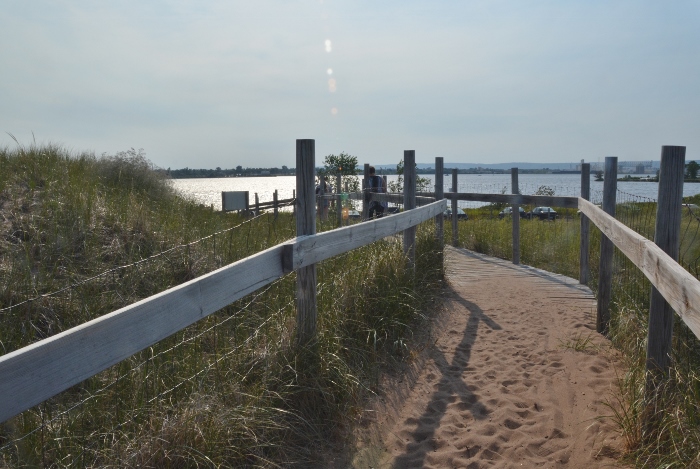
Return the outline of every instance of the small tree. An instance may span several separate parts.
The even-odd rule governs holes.
[[[686,164],[686,178],[689,179],[697,179],[699,170],[700,170],[700,164],[699,164],[695,161],[690,161],[690,162]]]
[[[318,170],[318,175],[327,177],[330,185],[334,184],[337,176],[341,175],[341,188],[336,188],[337,192],[341,192],[347,184],[348,192],[358,192],[360,187],[357,175],[357,167],[358,157],[342,152],[338,155],[330,154],[325,156],[324,161],[324,167]]]
[[[388,188],[390,192],[398,193],[403,192],[403,183],[404,163],[403,158],[397,165],[396,170],[398,177],[397,181],[393,181],[388,184]],[[428,178],[424,178],[417,176],[416,179],[416,192],[422,192],[430,190],[430,181]]]

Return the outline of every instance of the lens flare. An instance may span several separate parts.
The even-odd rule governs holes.
[[[333,70],[330,68],[328,68],[327,71],[327,73],[329,76],[333,74]]]
[[[332,93],[336,91],[336,80],[332,78],[328,80],[329,93],[330,92]]]
[[[334,106],[331,110],[331,114],[334,116],[338,114],[338,109],[335,107]]]
[[[325,48],[326,52],[330,53],[332,50],[331,41],[332,40],[329,39],[325,40]]]

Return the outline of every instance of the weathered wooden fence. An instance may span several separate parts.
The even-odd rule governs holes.
[[[262,210],[267,210],[272,209],[276,217],[279,209],[285,207],[292,206],[295,201],[295,197],[287,199],[279,199],[277,189],[273,194],[273,201],[260,202],[258,193],[254,193],[254,203],[250,204],[248,191],[226,191],[222,192],[222,211],[242,211],[246,213],[252,212],[258,216]]]
[[[519,209],[521,205],[533,205],[575,208],[581,212],[581,220],[579,282],[586,285],[590,279],[590,221],[602,231],[599,266],[596,325],[598,332],[606,334],[609,328],[613,267],[613,250],[616,246],[652,283],[647,355],[647,368],[651,376],[666,372],[670,364],[670,357],[674,309],[700,340],[700,282],[677,263],[678,258],[685,147],[665,145],[662,149],[655,241],[651,241],[636,233],[614,218],[616,205],[617,157],[606,157],[602,208],[590,203],[590,164],[582,164],[580,197],[524,195],[519,193],[517,167],[511,170],[512,189],[510,194],[458,193],[457,188],[457,170],[452,169],[452,190],[446,194],[442,190],[444,168],[442,158],[436,158],[436,173],[435,192],[423,193],[414,199],[418,205],[429,203],[442,197],[452,202],[452,244],[458,245],[458,201],[468,201],[509,204],[512,208],[512,261],[517,265],[520,261],[520,222]],[[348,194],[351,199],[364,201],[377,200],[404,205],[404,209],[409,209],[403,194],[365,193]],[[404,154],[405,168],[414,168],[411,151]],[[438,233],[443,234],[441,214],[436,219]],[[647,391],[653,392],[654,383],[650,380]],[[406,175],[412,179],[416,176],[409,170]],[[408,182],[407,192],[413,189]],[[365,165],[366,176],[370,165]]]
[[[635,232],[614,218],[616,201],[617,157],[606,157],[602,208],[590,203],[590,165],[582,164],[581,197],[528,196],[517,193],[517,168],[512,171],[512,194],[482,194],[449,192],[444,196],[452,201],[455,208],[457,200],[512,204],[513,222],[513,263],[519,263],[519,204],[529,204],[577,208],[581,211],[580,283],[585,284],[589,282],[589,220],[602,232],[599,264],[596,323],[598,332],[606,334],[609,328],[613,269],[613,247],[617,247],[652,283],[647,339],[647,374],[646,393],[648,401],[655,396],[660,377],[667,375],[670,366],[674,310],[694,334],[700,340],[700,281],[678,264],[685,150],[683,146],[663,146],[662,150],[655,237],[654,243]],[[453,233],[453,244],[457,243],[456,229]],[[456,224],[456,210],[453,209],[453,224]],[[644,422],[647,427],[654,422]]]
[[[0,357],[0,423],[138,352],[292,271],[297,271],[297,341],[305,344],[316,335],[316,263],[399,232],[404,232],[404,249],[412,263],[415,250],[415,225],[436,217],[437,233],[442,237],[442,215],[450,199],[452,207],[452,241],[457,244],[457,200],[508,204],[512,206],[513,226],[513,263],[519,263],[519,207],[524,204],[577,208],[581,211],[580,283],[589,282],[589,219],[602,231],[597,317],[597,330],[605,334],[609,327],[613,244],[652,282],[647,351],[647,395],[654,395],[658,376],[665,374],[669,366],[674,310],[696,336],[700,339],[700,281],[677,263],[685,147],[663,146],[662,151],[655,243],[638,234],[614,218],[617,172],[617,158],[606,157],[603,209],[590,203],[590,165],[582,164],[581,197],[533,196],[518,194],[517,167],[512,170],[512,194],[458,193],[457,172],[452,170],[452,191],[444,193],[442,189],[443,170],[437,172],[435,192],[415,196],[414,151],[405,151],[405,190],[403,194],[361,193],[349,194],[350,198],[366,202],[373,200],[402,204],[405,210],[399,214],[318,234],[316,230],[315,187],[315,145],[313,140],[297,140],[297,187],[294,207],[297,215],[297,238],[57,335]],[[442,161],[436,161],[436,168],[442,168]]]
[[[318,234],[315,227],[314,140],[296,140],[297,160],[297,238],[276,246],[81,325],[0,357],[0,423],[96,374],[295,270],[297,274],[297,341],[303,343],[313,340],[316,329],[316,263],[411,228],[442,213],[446,207],[446,201],[439,201],[389,217]]]

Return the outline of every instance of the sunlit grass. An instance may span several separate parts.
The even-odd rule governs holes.
[[[432,222],[419,226],[415,271],[408,268],[401,244],[389,238],[318,264],[318,340],[304,349],[294,345],[296,277],[293,273],[183,330],[0,426],[0,466],[105,467],[280,467],[321,465],[327,451],[349,447],[350,429],[368,397],[376,390],[382,368],[409,358],[416,343],[413,331],[424,326],[426,312],[441,290],[444,272]],[[139,152],[131,151],[102,159],[90,154],[73,155],[56,146],[0,151],[0,198],[6,235],[0,241],[0,339],[4,354],[102,315],[294,237],[296,225],[291,213],[265,214],[253,219],[215,212],[176,195]],[[332,228],[331,223],[319,223],[319,231]]]

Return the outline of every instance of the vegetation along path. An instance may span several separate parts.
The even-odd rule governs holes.
[[[573,279],[464,250],[447,247],[445,253],[450,286],[445,314],[434,341],[423,362],[416,367],[416,378],[400,397],[400,386],[393,386],[377,409],[376,430],[370,430],[378,438],[367,438],[355,459],[355,467],[613,467],[621,452],[622,442],[615,424],[604,416],[613,414],[607,402],[613,402],[617,361],[607,340],[595,332],[595,300],[590,290]]]

